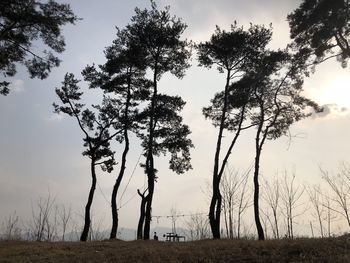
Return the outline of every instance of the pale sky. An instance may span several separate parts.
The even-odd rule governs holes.
[[[53,114],[52,102],[59,101],[54,89],[60,85],[66,72],[71,72],[81,79],[80,71],[88,64],[101,64],[105,61],[103,51],[115,38],[115,26],[122,28],[128,23],[136,7],[151,7],[148,0],[122,0],[84,1],[62,0],[61,2],[70,3],[76,15],[84,19],[73,26],[66,26],[63,31],[66,41],[66,50],[60,57],[63,62],[46,80],[29,79],[24,69],[19,67],[19,72],[13,79],[13,89],[9,95],[0,97],[0,117],[2,124],[0,136],[0,221],[14,211],[22,217],[30,216],[31,204],[40,196],[46,196],[48,190],[57,197],[57,202],[71,205],[75,212],[82,213],[90,185],[89,160],[80,154],[83,150],[82,133],[73,119]],[[337,61],[329,61],[318,67],[313,75],[305,81],[305,93],[321,105],[328,105],[323,115],[296,123],[290,130],[295,137],[290,144],[288,137],[266,142],[263,151],[261,172],[264,177],[269,178],[279,172],[295,170],[299,182],[312,184],[320,182],[319,166],[334,172],[342,161],[349,162],[350,135],[347,130],[350,126],[350,88],[350,68],[343,69]],[[159,172],[159,179],[156,185],[153,207],[153,215],[167,215],[174,206],[180,213],[208,212],[208,206],[202,190],[211,177],[217,132],[202,115],[202,107],[207,105],[216,92],[224,88],[224,76],[213,69],[198,68],[195,53],[192,59],[192,65],[182,80],[166,74],[160,82],[161,92],[181,95],[187,103],[183,112],[184,120],[192,131],[191,138],[195,146],[192,152],[192,170],[183,175],[177,175],[168,170],[168,158],[156,158],[155,165]],[[234,21],[247,28],[250,21],[254,24],[272,24],[274,31],[271,48],[284,48],[289,41],[289,30],[286,16],[298,6],[299,1],[291,0],[220,0],[216,1],[202,0],[156,0],[159,7],[171,5],[171,13],[183,19],[188,26],[184,36],[196,42],[207,41],[217,25],[227,30]],[[111,221],[110,206],[103,196],[109,200],[117,172],[106,174],[99,172],[98,177],[99,185],[96,190],[93,206],[95,217],[101,219],[108,230]],[[230,161],[230,165],[236,169],[244,171],[252,164],[254,157],[254,129],[242,135]],[[136,228],[139,214],[140,199],[136,196],[120,210],[120,227]],[[121,191],[129,179],[141,153],[139,142],[136,138],[131,146],[126,172]],[[145,177],[141,168],[137,167],[121,203],[133,197],[137,189],[143,187]],[[95,91],[88,91],[85,97],[87,103],[97,103]],[[170,221],[164,220],[161,225],[170,226]]]

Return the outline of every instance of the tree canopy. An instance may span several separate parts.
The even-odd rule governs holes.
[[[23,65],[27,68],[31,78],[36,78],[45,79],[49,74],[52,68],[59,66],[61,60],[52,52],[63,53],[65,46],[65,41],[60,28],[67,23],[74,24],[78,19],[73,12],[68,4],[60,4],[53,0],[50,0],[46,3],[36,0],[2,0],[0,4],[0,71],[4,78],[16,75],[16,67],[18,63]],[[6,96],[9,92],[9,81],[4,80],[0,82],[0,93]],[[34,42],[40,40],[51,50],[44,50],[40,52],[32,47]]]
[[[123,131],[117,138],[118,142],[124,143],[124,148],[121,160],[120,169],[113,188],[111,200],[112,214],[112,228],[110,236],[111,239],[116,238],[118,226],[118,211],[116,199],[120,185],[125,173],[127,160],[127,155],[129,151],[129,132],[138,133],[139,124],[138,123],[139,104],[149,97],[149,87],[150,83],[144,78],[146,66],[144,59],[145,55],[142,48],[135,42],[130,41],[127,30],[119,30],[117,27],[117,37],[111,46],[106,48],[105,53],[107,61],[104,65],[100,65],[98,70],[95,66],[87,66],[82,73],[86,81],[88,81],[91,88],[97,88],[101,89],[106,93],[111,93],[118,108],[119,112],[119,121],[117,127]]]
[[[210,68],[215,65],[220,73],[226,73],[226,80],[223,91],[217,93],[211,101],[211,105],[207,107],[203,108],[203,113],[206,118],[211,119],[214,126],[218,128],[218,134],[214,158],[213,179],[213,195],[211,201],[209,212],[209,220],[214,238],[220,238],[220,224],[221,204],[220,181],[229,157],[241,131],[246,128],[242,126],[247,114],[248,109],[247,105],[249,101],[249,86],[252,84],[243,77],[252,67],[251,60],[258,56],[264,50],[272,35],[272,30],[263,26],[255,25],[251,24],[248,30],[244,30],[235,23],[231,27],[230,31],[222,30],[217,26],[215,31],[210,40],[197,45],[199,66]],[[235,132],[233,137],[226,152],[222,150],[222,139],[225,130]],[[221,154],[224,156],[221,163]]]
[[[311,54],[316,56],[316,62],[320,62],[329,55],[336,56],[344,68],[350,55],[350,48],[349,44],[350,34],[350,18],[349,14],[350,10],[350,3],[346,0],[303,0],[299,7],[287,17],[290,27],[290,33],[291,37],[294,41],[294,45],[299,49],[306,49]]]
[[[152,203],[154,191],[154,186],[156,178],[156,170],[153,157],[162,154],[170,153],[170,169],[178,173],[182,173],[191,168],[189,149],[193,146],[191,140],[187,137],[190,133],[188,126],[182,123],[182,118],[179,114],[185,103],[179,96],[171,96],[164,94],[160,94],[158,88],[158,83],[164,73],[170,73],[179,78],[183,77],[186,69],[190,66],[188,62],[191,54],[189,41],[180,39],[187,26],[182,20],[170,15],[169,6],[160,11],[152,0],[151,10],[135,8],[136,13],[131,19],[131,23],[126,26],[126,30],[131,43],[135,43],[144,51],[144,63],[151,76],[149,88],[150,96],[145,100],[146,104],[140,115],[140,122],[142,126],[139,133],[144,151],[145,163],[143,164],[148,181],[148,193],[145,200],[144,226],[141,221],[139,225],[143,230],[138,230],[138,233],[144,233],[139,238],[149,239]]]
[[[59,113],[62,112],[76,119],[79,127],[84,135],[84,145],[86,148],[82,154],[90,159],[90,166],[92,180],[87,203],[85,207],[85,218],[84,227],[79,240],[86,242],[91,224],[91,218],[90,213],[97,181],[95,166],[101,165],[101,169],[110,173],[113,169],[115,164],[114,153],[110,147],[110,141],[122,132],[119,128],[119,107],[115,99],[104,97],[101,105],[92,106],[91,109],[87,108],[84,109],[85,105],[81,103],[81,97],[83,93],[78,85],[79,81],[71,74],[66,73],[63,83],[62,88],[56,88],[56,92],[61,101],[61,104],[54,104],[55,112]]]

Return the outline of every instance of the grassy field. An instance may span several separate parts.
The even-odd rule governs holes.
[[[0,262],[270,262],[350,262],[350,239],[336,239],[309,239],[287,240],[252,241],[232,240],[207,240],[191,242],[172,243],[152,241],[107,241],[82,243],[78,242],[36,242],[0,241]]]

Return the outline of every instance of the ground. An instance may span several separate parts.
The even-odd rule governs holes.
[[[154,241],[119,241],[81,242],[35,242],[13,241],[0,241],[0,262],[120,262],[270,262],[350,262],[350,240],[346,238],[328,238],[326,239],[312,239],[278,240],[259,241],[251,240],[206,240],[190,242],[181,242],[177,243]]]

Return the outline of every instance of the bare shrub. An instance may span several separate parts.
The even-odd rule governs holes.
[[[293,172],[292,176],[288,176],[287,172],[285,172],[282,183],[281,192],[281,196],[282,202],[281,207],[282,207],[281,211],[285,218],[286,228],[286,237],[292,239],[294,238],[294,231],[295,219],[301,215],[306,211],[306,207],[302,207],[301,199],[305,191],[305,187],[299,184],[297,186],[295,182],[296,175]]]
[[[187,240],[198,240],[207,239],[211,237],[210,232],[209,220],[207,216],[202,214],[192,214],[185,222],[186,234]]]
[[[263,186],[264,190],[263,195],[263,199],[268,207],[267,211],[269,211],[272,213],[262,211],[272,229],[273,236],[275,239],[279,239],[280,237],[279,223],[280,213],[281,215],[280,208],[281,198],[280,194],[281,192],[280,187],[280,183],[278,177],[274,177],[276,178],[273,178],[272,183],[271,183],[265,179],[264,182]]]
[[[20,221],[16,211],[12,213],[14,214],[9,215],[2,224],[2,233],[1,238],[5,240],[21,240],[22,238],[22,230],[20,226]]]
[[[228,167],[227,167],[221,182],[222,201],[223,207],[223,214],[226,236],[228,238],[241,238],[242,217],[247,208],[251,206],[251,201],[249,197],[251,196],[251,191],[248,187],[248,178],[250,170],[241,174],[237,171],[232,170]]]
[[[32,240],[41,241],[51,241],[55,238],[57,223],[57,211],[54,206],[55,202],[55,198],[51,196],[51,193],[49,192],[47,198],[40,197],[35,204],[35,207],[32,203],[32,218],[29,224],[29,229]],[[53,219],[51,218],[53,214]]]
[[[350,164],[342,163],[337,174],[334,176],[330,175],[329,172],[321,169],[322,176],[323,180],[327,183],[330,188],[332,192],[330,199],[334,205],[328,204],[328,209],[333,211],[342,216],[346,221],[350,228],[350,213],[349,209],[350,195]]]

